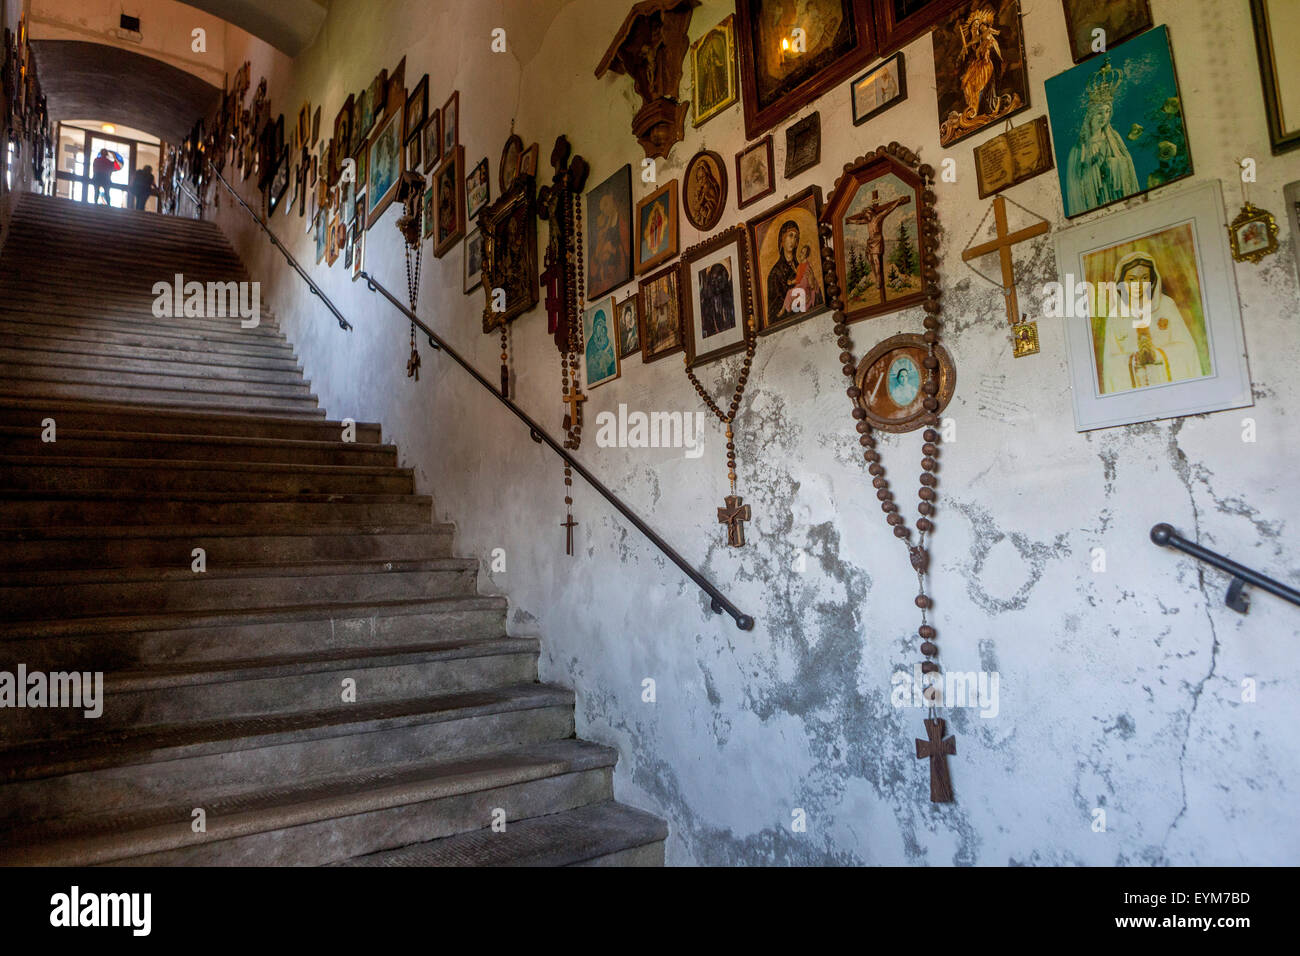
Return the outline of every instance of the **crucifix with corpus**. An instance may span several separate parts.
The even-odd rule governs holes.
[[[1020,313],[1016,291],[1014,268],[1011,251],[1012,246],[1049,232],[1051,228],[1049,221],[1043,220],[1015,232],[1008,232],[1005,198],[1000,195],[995,197],[992,206],[995,222],[995,238],[978,245],[968,246],[962,253],[962,260],[968,263],[972,260],[996,251],[999,255],[1001,270],[1001,285],[1005,299],[1006,311],[1013,335],[1013,355],[1017,358],[1037,353],[1039,349],[1036,322],[1029,321],[1027,316]]]

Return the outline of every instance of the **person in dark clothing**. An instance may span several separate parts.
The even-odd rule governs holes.
[[[139,210],[144,210],[148,199],[156,193],[153,174],[151,166],[147,165],[132,174],[128,190],[132,208]]]
[[[92,181],[95,203],[98,204],[102,195],[104,203],[112,205],[109,193],[112,173],[118,168],[109,150],[105,148],[101,150],[93,162],[92,173]]]

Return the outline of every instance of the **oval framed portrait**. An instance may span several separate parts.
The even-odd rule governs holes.
[[[695,154],[688,164],[683,179],[683,205],[686,220],[698,230],[709,231],[717,225],[725,209],[728,189],[726,166],[720,155],[707,149]]]
[[[499,170],[499,182],[501,194],[504,195],[509,189],[518,175],[520,162],[523,152],[523,145],[521,137],[513,133],[508,139],[503,149]]]
[[[853,379],[860,393],[856,401],[866,414],[867,421],[878,430],[893,433],[903,433],[917,430],[928,413],[923,403],[927,396],[922,387],[925,377],[924,359],[930,353],[922,335],[907,333],[894,336],[879,343],[862,359]],[[939,386],[935,398],[940,402],[935,414],[941,414],[950,402],[955,388],[955,367],[950,355],[940,343],[935,345],[935,355],[939,362]]]

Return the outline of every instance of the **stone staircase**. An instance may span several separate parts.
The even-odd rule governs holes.
[[[613,750],[575,739],[572,692],[537,682],[538,641],[506,636],[504,599],[476,594],[477,561],[452,556],[452,526],[432,523],[432,508],[375,424],[357,423],[350,443],[340,422],[327,421],[269,309],[256,329],[241,329],[238,319],[157,319],[151,311],[157,281],[245,281],[248,275],[215,225],[25,195],[17,204],[0,270],[0,672],[103,672],[103,716],[88,719],[79,708],[0,708],[0,863],[48,865],[469,865],[662,864],[666,826],[656,818],[612,801]],[[206,571],[194,571],[195,549],[203,549]],[[504,811],[505,831],[492,829],[496,810]]]

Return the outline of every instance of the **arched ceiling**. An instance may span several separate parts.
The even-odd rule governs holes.
[[[220,100],[222,91],[185,71],[154,58],[102,44],[67,40],[32,40],[32,47],[43,91],[47,96],[52,119],[93,119],[147,130],[167,141],[179,144],[188,134],[198,119],[210,113]]]
[[[207,12],[241,28],[291,57],[297,57],[314,39],[326,17],[329,0],[203,0],[181,0],[186,4]]]

